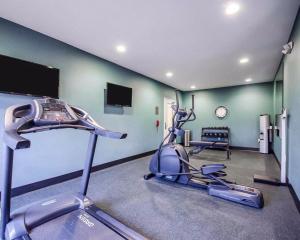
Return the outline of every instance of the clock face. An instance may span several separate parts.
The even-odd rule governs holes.
[[[215,113],[217,117],[222,119],[225,118],[228,112],[228,109],[227,108],[223,106],[220,106],[216,108]]]

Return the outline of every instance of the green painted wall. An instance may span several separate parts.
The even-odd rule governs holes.
[[[107,128],[128,133],[128,138],[124,140],[115,140],[100,138],[95,157],[95,165],[156,149],[162,137],[162,126],[157,130],[154,124],[156,119],[163,121],[163,96],[174,98],[174,92],[172,88],[141,75],[94,56],[51,38],[0,18],[0,54],[6,55],[46,65],[50,65],[60,69],[60,97],[71,104],[82,108],[89,112],[100,124]],[[53,131],[28,136],[32,141],[32,148],[28,150],[19,150],[16,154],[13,185],[18,186],[26,184],[82,169],[88,137],[88,133],[71,130]],[[104,114],[104,90],[106,86],[106,81],[127,86],[133,88],[133,107],[125,109],[124,114]],[[3,132],[3,115],[6,108],[11,105],[31,101],[30,97],[0,94],[0,138]],[[159,106],[160,116],[155,115],[155,106]],[[109,113],[116,109],[106,109]]]
[[[295,44],[294,48],[291,54],[286,56],[284,59],[284,107],[287,108],[288,114],[289,115],[288,122],[288,176],[289,180],[296,192],[300,199],[300,143],[299,139],[300,135],[300,73],[300,15],[298,14],[294,27],[293,32],[291,38]]]
[[[259,147],[257,140],[259,135],[259,115],[265,113],[272,114],[273,104],[273,82],[269,82],[269,83],[255,84],[231,87],[205,90],[190,92],[185,92],[183,95],[184,106],[191,106],[191,94],[195,94],[195,112],[197,116],[196,121],[186,124],[185,129],[192,129],[192,139],[200,139],[201,129],[202,127],[215,126],[229,126],[231,131],[231,145],[233,146],[257,148]],[[215,110],[219,105],[226,106],[229,110],[229,115],[223,120],[218,119],[215,115]]]

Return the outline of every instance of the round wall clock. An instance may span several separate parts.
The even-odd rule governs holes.
[[[219,118],[222,119],[226,117],[228,113],[228,109],[227,108],[223,106],[218,106],[220,107],[217,107],[215,111],[215,115]]]

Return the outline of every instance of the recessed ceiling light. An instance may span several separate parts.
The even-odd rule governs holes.
[[[116,51],[120,53],[122,53],[126,52],[127,49],[126,48],[124,45],[117,45],[116,47]]]
[[[194,85],[193,85],[189,88],[194,89],[197,87]]]
[[[226,4],[225,11],[226,15],[233,15],[237,13],[240,9],[240,5],[235,2],[229,2]]]
[[[246,80],[245,78],[245,82],[251,82],[253,80],[251,78],[247,78]]]
[[[164,75],[167,75],[165,76],[169,78],[173,77],[173,73],[172,72],[168,72]]]
[[[242,58],[238,61],[242,64],[244,64],[249,62],[249,58],[248,58],[244,57],[246,58]]]

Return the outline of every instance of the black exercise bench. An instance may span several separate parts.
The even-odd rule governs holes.
[[[229,159],[231,154],[230,149],[230,132],[228,127],[204,127],[206,128],[202,128],[201,139],[201,141],[191,141],[189,142],[190,146],[195,147],[189,151],[189,155],[197,154],[204,150],[205,149],[221,149],[226,151],[227,155],[227,159]]]

